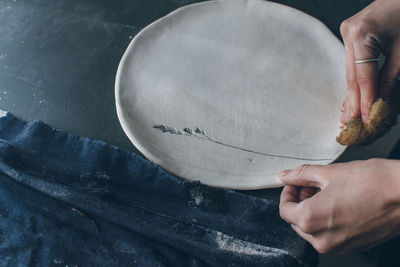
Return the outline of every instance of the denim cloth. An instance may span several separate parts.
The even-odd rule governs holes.
[[[28,123],[8,113],[0,117],[0,266],[186,266],[316,266],[318,254],[284,222],[280,218],[277,204],[273,201],[257,198],[233,191],[209,187],[196,182],[184,181],[175,177],[138,155],[107,144],[54,129],[39,121]]]

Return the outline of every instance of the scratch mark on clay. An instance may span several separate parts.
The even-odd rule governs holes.
[[[169,134],[185,136],[193,137],[218,144],[224,146],[243,151],[261,155],[271,157],[284,158],[289,159],[309,161],[330,161],[333,159],[323,158],[319,159],[296,157],[283,155],[279,155],[255,151],[248,149],[224,143],[220,141],[214,139],[209,136],[205,131],[198,128],[199,127],[192,128],[186,127],[181,131],[169,126],[161,125],[153,125],[153,128],[159,130],[164,133],[169,133]]]

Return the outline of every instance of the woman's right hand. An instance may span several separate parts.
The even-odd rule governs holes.
[[[341,25],[341,32],[344,42],[346,50],[346,67],[347,89],[346,98],[343,104],[344,111],[340,121],[344,124],[352,118],[357,118],[361,117],[364,123],[368,120],[371,108],[373,103],[377,97],[381,97],[386,100],[391,100],[400,72],[400,0],[377,0],[361,11],[343,22]],[[381,51],[386,57],[386,61],[382,69],[378,72],[378,67],[376,62],[369,62],[356,64],[354,61],[377,58]]]

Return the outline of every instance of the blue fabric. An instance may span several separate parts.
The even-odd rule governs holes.
[[[316,266],[318,257],[312,247],[295,234],[288,225],[280,219],[277,204],[272,201],[254,197],[233,191],[213,188],[196,183],[180,180],[139,156],[107,144],[53,129],[39,121],[30,123],[25,122],[9,114],[0,118],[0,266],[67,266],[253,266]]]

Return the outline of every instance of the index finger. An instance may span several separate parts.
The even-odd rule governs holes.
[[[360,89],[357,82],[356,77],[356,70],[354,62],[354,55],[353,44],[346,41],[344,37],[345,43],[346,65],[346,78],[347,84],[346,99],[344,103],[344,111],[340,121],[344,124],[350,120],[350,119],[359,117],[360,113]]]
[[[280,205],[279,207],[280,213],[281,218],[287,222],[291,224],[296,224],[296,218],[299,218],[300,214],[300,211],[298,203],[299,192],[299,188],[294,186],[288,185],[286,186],[285,186],[281,194]]]
[[[372,61],[358,64],[354,63],[356,68],[356,77],[358,85],[360,89],[360,108],[362,120],[365,123],[369,118],[370,111],[373,103],[377,95],[378,75],[378,66],[376,61]],[[356,60],[365,60],[377,58],[378,54],[378,50],[372,44],[364,43],[353,43],[354,53]]]

